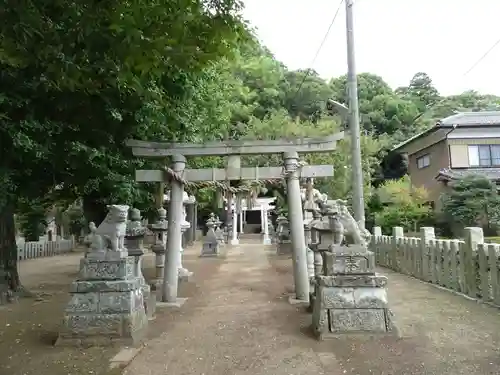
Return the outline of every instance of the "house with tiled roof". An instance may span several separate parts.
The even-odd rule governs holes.
[[[429,194],[429,200],[438,208],[441,194],[447,190],[449,182],[466,176],[470,174],[481,174],[500,184],[500,111],[484,111],[482,112],[468,112],[458,113],[438,121],[433,127],[396,146],[393,151],[406,155],[408,162],[408,172],[413,187],[425,187]]]

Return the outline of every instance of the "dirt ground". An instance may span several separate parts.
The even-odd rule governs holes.
[[[319,342],[312,338],[309,331],[310,315],[301,308],[288,305],[286,290],[292,285],[291,260],[274,254],[273,250],[254,243],[231,248],[225,259],[198,258],[199,245],[186,249],[184,265],[195,273],[194,280],[181,286],[180,295],[190,298],[180,309],[160,309],[151,327],[151,338],[125,371],[125,375],[162,375],[166,374],[217,375],[296,375],[300,374],[417,375],[500,374],[500,310],[473,302],[400,274],[388,273],[390,300],[402,338],[368,338],[358,337]],[[27,300],[0,310],[0,375],[78,375],[83,374],[108,375],[109,359],[117,352],[118,348],[77,350],[52,347],[67,298],[67,289],[77,273],[79,254],[22,262],[21,271],[25,284],[42,295],[37,299]],[[151,274],[153,258],[149,256],[145,260],[146,275]]]
[[[109,361],[121,348],[98,348],[80,349],[53,347],[58,334],[58,328],[63,316],[63,311],[69,299],[69,285],[77,277],[81,252],[72,254],[24,261],[20,263],[21,278],[25,286],[37,296],[33,298],[20,299],[18,303],[0,307],[0,375],[114,375],[122,372],[117,369],[109,371]],[[196,261],[198,257],[186,255],[185,266],[191,270],[202,275],[206,269],[214,269],[214,264],[203,264]],[[154,276],[154,254],[147,254],[144,259],[144,273],[147,279]],[[195,295],[198,287],[195,282],[181,284],[180,295],[188,297]],[[150,328],[151,338],[157,337],[157,331],[154,321]],[[163,319],[168,319],[168,314],[164,314]]]

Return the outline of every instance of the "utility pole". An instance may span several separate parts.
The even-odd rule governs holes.
[[[353,26],[353,0],[345,0],[346,10],[346,26],[347,48],[347,60],[348,66],[347,85],[349,101],[348,105],[349,113],[349,128],[351,136],[351,153],[352,175],[351,181],[352,185],[352,201],[354,216],[355,220],[365,229],[364,195],[363,192],[363,175],[361,155],[360,125],[356,67],[355,62],[354,37]]]

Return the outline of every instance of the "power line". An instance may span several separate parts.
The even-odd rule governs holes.
[[[473,70],[500,44],[500,37],[470,68],[463,73],[462,78],[466,76]],[[448,99],[445,97],[438,100],[433,101],[433,102],[426,105],[425,109],[421,112],[412,120],[412,124],[414,123],[420,118],[429,110],[438,105],[446,101]]]
[[[496,46],[500,44],[500,38],[480,57],[463,75],[464,76],[468,75],[472,70],[474,70],[496,47]]]
[[[307,70],[293,98],[294,102],[296,98],[306,80],[312,71],[312,67],[314,64],[322,49],[335,22],[339,13],[344,0],[340,0],[340,2],[331,22],[327,30],[319,47],[316,52],[314,57],[311,62],[309,66],[310,66]]]

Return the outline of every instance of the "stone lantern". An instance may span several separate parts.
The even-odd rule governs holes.
[[[164,276],[164,268],[166,247],[168,226],[168,222],[166,218],[167,213],[165,209],[162,207],[158,209],[158,219],[155,223],[148,225],[148,229],[154,233],[155,237],[155,242],[151,248],[155,255],[155,280],[154,285],[156,290],[156,285],[162,283]]]
[[[225,238],[224,232],[221,228],[222,222],[218,216],[216,216],[212,213],[210,217],[214,224],[215,229],[214,231],[219,245],[223,246],[225,243]]]
[[[216,223],[215,220],[215,215],[212,213],[206,223],[208,229],[204,239],[202,248],[201,257],[210,257],[210,256],[214,257],[218,256],[219,252],[219,241],[216,236],[214,229]]]
[[[277,240],[277,254],[290,254],[292,250],[291,249],[290,231],[288,219],[285,216],[281,215],[277,217],[277,228],[276,232]]]
[[[130,219],[127,224],[125,239],[126,239],[126,244],[128,251],[128,255],[134,258],[134,274],[138,281],[144,297],[144,302],[146,313],[149,319],[153,319],[156,303],[156,296],[151,294],[150,286],[147,283],[142,272],[142,256],[144,255],[143,240],[147,229],[142,224],[140,210],[133,208],[130,212]]]

